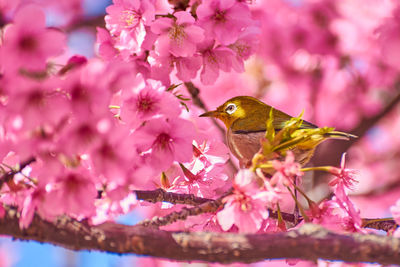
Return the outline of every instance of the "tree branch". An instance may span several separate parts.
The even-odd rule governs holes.
[[[147,201],[152,203],[161,202],[168,202],[174,204],[199,205],[206,202],[213,201],[213,199],[210,199],[198,197],[192,194],[182,194],[178,193],[168,192],[160,188],[159,189],[147,191],[143,190],[134,190],[138,199]]]
[[[180,194],[168,192],[162,189],[155,189],[157,190],[145,191],[135,190],[138,199],[147,201],[152,203],[161,202],[169,202],[175,204],[181,204],[194,205],[197,207],[189,208],[185,207],[180,211],[175,211],[163,217],[155,217],[150,220],[144,220],[141,224],[145,226],[152,226],[156,227],[160,226],[164,226],[179,220],[183,220],[190,216],[195,216],[204,213],[211,213],[216,211],[224,205],[222,199],[226,196],[231,193],[231,190],[229,191],[219,198],[215,200],[205,198],[197,197],[191,194]],[[390,218],[383,219],[377,218],[363,218],[363,227],[368,228],[385,231],[387,232],[397,227],[396,222]],[[289,213],[281,212],[282,219],[287,222],[294,224],[296,220],[295,216]],[[269,217],[276,219],[278,218],[278,212],[270,209],[268,209]],[[300,222],[304,219],[299,216],[298,221]]]
[[[48,222],[35,215],[31,224],[27,229],[21,230],[18,225],[19,215],[17,209],[12,207],[5,207],[6,213],[4,217],[0,219],[0,234],[24,240],[32,240],[49,243],[74,250],[95,250],[123,254],[130,254],[145,255],[183,261],[190,261],[197,260],[201,261],[226,263],[239,262],[247,263],[280,258],[314,260],[321,259],[354,262],[376,262],[382,264],[398,264],[400,260],[400,239],[384,236],[368,234],[338,234],[325,229],[318,225],[306,224],[292,231],[272,234],[240,234],[200,232],[193,233],[164,231],[149,227],[139,226],[130,226],[113,223],[106,223],[96,226],[91,226],[85,221],[80,222],[65,216],[58,219],[54,222]]]
[[[190,208],[185,207],[179,211],[175,211],[163,217],[155,217],[150,220],[145,220],[139,224],[145,226],[151,226],[155,227],[164,226],[175,222],[179,220],[184,220],[190,216],[194,216],[205,213],[210,213],[216,211],[223,206],[223,198],[228,195],[232,193],[232,189],[226,193],[222,196],[215,200],[208,201],[201,204],[197,206]]]
[[[216,200],[206,198],[198,197],[192,194],[184,194],[168,192],[160,188],[159,189],[146,191],[144,190],[134,190],[138,199],[153,203],[160,202],[168,202],[174,204],[181,204],[197,206],[193,208],[184,208],[180,211],[172,213],[160,218],[156,217],[150,220],[143,221],[142,224],[148,226],[158,226],[167,225],[178,220],[183,220],[190,216],[195,216],[204,213],[209,213],[217,211],[223,204],[222,199],[233,191],[230,190]],[[365,227],[380,230],[389,231],[397,226],[395,221],[391,219],[369,219],[363,218],[363,227]],[[3,184],[11,180],[14,176],[16,174],[23,170],[28,165],[36,161],[35,157],[31,157],[20,164],[19,168],[11,170],[0,177],[0,189]],[[282,218],[287,222],[294,223],[295,219],[293,214],[281,212]],[[271,218],[278,218],[277,212],[269,209],[269,214]],[[303,220],[300,216],[299,221]]]

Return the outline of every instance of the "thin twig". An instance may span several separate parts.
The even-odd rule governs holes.
[[[382,230],[388,232],[398,227],[397,223],[392,219],[391,218],[383,219],[374,219],[364,218],[362,219],[363,225],[363,227],[368,228],[379,230]]]
[[[208,201],[195,207],[189,208],[184,207],[181,211],[175,211],[165,216],[161,217],[155,217],[150,220],[145,220],[138,224],[145,226],[150,226],[155,227],[164,226],[175,222],[179,220],[185,220],[187,217],[199,215],[205,213],[211,213],[216,211],[224,205],[223,200],[227,195],[231,194],[232,189],[217,199],[216,200]]]
[[[212,201],[214,199],[210,199],[198,197],[192,194],[182,194],[178,193],[168,192],[160,188],[159,189],[147,191],[143,190],[134,190],[135,194],[136,192],[137,199],[147,201],[152,203],[161,202],[167,202],[175,204],[197,205]]]
[[[33,157],[31,157],[21,163],[18,168],[10,170],[10,171],[4,174],[0,177],[0,190],[4,184],[5,183],[9,182],[14,176],[16,174],[20,172],[27,166],[36,161],[37,160]]]

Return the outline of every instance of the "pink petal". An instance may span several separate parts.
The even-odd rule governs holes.
[[[235,206],[229,202],[225,204],[224,209],[223,209],[217,213],[217,218],[218,222],[223,230],[226,231],[228,231],[233,225],[235,221]]]
[[[210,85],[214,83],[217,79],[219,75],[219,70],[218,65],[217,65],[206,57],[204,57],[203,60],[203,67],[200,78],[201,78],[201,82],[205,85]]]
[[[157,33],[155,34],[160,34],[167,31],[173,24],[173,20],[168,18],[158,18],[151,24],[151,28],[152,32]]]
[[[195,20],[191,14],[185,11],[181,11],[177,12],[173,15],[177,18],[176,22],[178,25],[185,24],[192,24],[196,21]]]
[[[203,41],[204,37],[204,29],[203,29],[200,27],[193,25],[189,26],[188,25],[185,29],[185,33],[187,34],[189,40],[194,43],[198,43],[202,41]]]
[[[232,7],[236,2],[235,0],[231,0],[217,1],[214,0],[215,2],[219,2],[219,6],[221,10],[226,10]]]
[[[197,55],[195,55],[189,58],[182,58],[176,61],[177,75],[177,77],[183,81],[189,81],[195,78],[197,73],[201,66],[202,62],[202,58]]]
[[[14,19],[15,24],[24,27],[24,30],[27,31],[40,29],[44,29],[46,25],[45,22],[45,15],[42,9],[36,5],[30,4],[31,5],[26,5],[22,6],[22,8],[16,12]]]

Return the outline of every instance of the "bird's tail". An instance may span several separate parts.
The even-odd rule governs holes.
[[[338,139],[345,140],[350,140],[352,138],[358,138],[358,136],[343,132],[337,131],[331,131],[323,135],[327,137],[328,138]]]

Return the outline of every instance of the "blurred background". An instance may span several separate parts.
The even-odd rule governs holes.
[[[253,15],[261,27],[261,31],[257,53],[246,62],[246,73],[221,73],[216,83],[211,86],[203,86],[197,78],[193,81],[201,91],[200,95],[209,109],[213,109],[230,97],[241,95],[252,95],[295,117],[304,110],[304,118],[320,126],[329,126],[358,135],[358,139],[351,142],[328,141],[319,148],[311,165],[338,165],[343,152],[348,151],[348,167],[359,170],[360,180],[352,194],[352,199],[360,209],[362,217],[390,217],[389,207],[400,197],[400,138],[398,134],[400,130],[400,74],[400,5],[397,1],[381,0],[250,0]],[[173,265],[165,261],[154,261],[143,257],[123,256],[92,252],[74,252],[48,245],[31,242],[12,241],[8,238],[0,238],[0,266],[130,266],[142,263],[146,265]],[[95,57],[96,27],[104,27],[105,8],[113,2],[104,0],[31,0],[40,4],[46,10],[48,26],[61,28],[68,35],[68,51],[57,61],[64,62],[72,55],[79,54],[89,58]],[[316,201],[330,194],[321,174],[315,173],[304,185]],[[13,8],[27,0],[0,0],[0,26],[7,24],[12,16]],[[121,222],[133,224],[142,218],[138,213],[121,218]],[[268,263],[272,266],[281,262]]]

